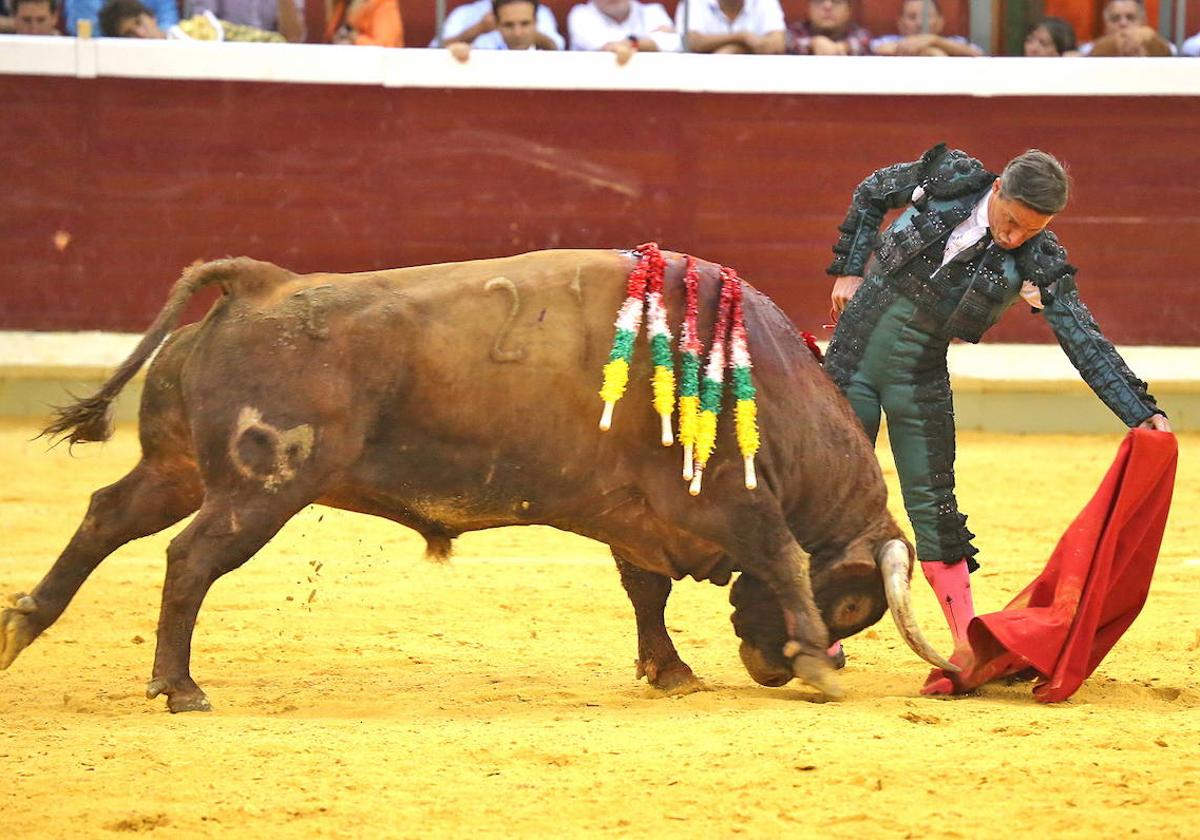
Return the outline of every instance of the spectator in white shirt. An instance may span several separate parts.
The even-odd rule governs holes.
[[[572,50],[606,50],[616,53],[618,63],[624,64],[636,51],[679,51],[680,40],[664,7],[658,3],[643,3],[636,0],[590,0],[572,8],[568,14],[567,25]]]
[[[492,9],[497,24],[494,30],[476,38],[472,44],[460,41],[448,46],[453,56],[461,62],[468,61],[470,49],[483,49],[524,51],[537,49],[550,50],[556,49],[553,42],[536,28],[536,14],[539,4],[536,0],[494,0]]]
[[[495,37],[481,44],[476,42],[482,37],[493,35],[498,27],[492,0],[474,0],[453,9],[444,19],[442,47],[461,42],[480,48],[488,48],[487,43],[495,43]],[[552,10],[539,2],[536,13],[536,30],[553,43],[553,47],[542,45],[540,49],[563,49],[566,43],[558,30],[558,25]],[[437,46],[436,38],[429,46]]]
[[[904,0],[901,5],[896,33],[871,39],[871,53],[878,55],[907,56],[957,56],[974,57],[982,55],[982,50],[961,36],[942,36],[945,22],[936,0]]]
[[[697,53],[780,54],[784,53],[786,24],[779,0],[680,0],[675,17],[676,29],[683,34],[686,8],[688,15],[685,42],[688,50]]]
[[[1196,57],[1200,57],[1200,32],[1187,39],[1184,43],[1180,52],[1182,56]]]

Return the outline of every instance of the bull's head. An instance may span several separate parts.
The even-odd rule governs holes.
[[[935,666],[954,671],[959,670],[938,654],[924,637],[912,613],[909,586],[912,560],[907,544],[900,539],[889,539],[873,552],[865,542],[851,545],[842,555],[831,562],[814,562],[811,570],[814,598],[829,633],[830,642],[848,637],[873,624],[889,609],[904,640],[921,658]],[[729,598],[735,609],[731,620],[741,641],[740,654],[748,673],[761,685],[781,686],[793,678],[791,663],[782,651],[788,640],[782,611],[774,594],[765,582],[742,573],[734,584]]]

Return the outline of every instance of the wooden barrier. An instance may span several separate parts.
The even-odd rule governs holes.
[[[648,89],[539,90],[135,78],[0,74],[0,100],[7,104],[0,135],[9,163],[0,203],[0,329],[144,329],[182,268],[195,261],[245,253],[301,271],[349,271],[507,254],[548,247],[628,247],[649,240],[734,266],[782,305],[799,326],[818,332],[828,310],[830,246],[855,184],[877,166],[915,157],[940,139],[970,150],[994,168],[1032,144],[1052,151],[1068,162],[1075,181],[1075,200],[1054,226],[1079,267],[1082,293],[1113,340],[1131,344],[1199,344],[1200,207],[1200,113],[1195,96],[1006,96],[684,92]],[[224,72],[242,55],[364,55],[348,47],[108,44],[103,49],[137,57],[155,51],[177,60],[220,55]],[[1050,341],[1046,327],[1019,305],[988,338],[1005,341]],[[844,67],[883,59],[729,59],[728,68]],[[535,74],[563,72],[565,65],[610,66],[603,56],[530,56],[521,57]],[[712,67],[707,57],[675,56],[654,66]],[[997,80],[1008,80],[1020,59],[980,59],[997,63]],[[447,75],[461,72],[448,58],[425,51],[399,51],[446,64]],[[627,67],[620,79],[646,81]]]

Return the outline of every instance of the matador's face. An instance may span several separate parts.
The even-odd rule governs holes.
[[[1040,213],[1018,200],[1005,197],[1000,188],[1000,180],[996,179],[992,186],[993,193],[988,208],[988,223],[993,240],[1002,248],[1006,250],[1015,249],[1042,231],[1049,223],[1054,216]]]

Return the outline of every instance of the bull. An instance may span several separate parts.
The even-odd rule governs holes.
[[[377,515],[417,530],[433,559],[448,557],[454,537],[468,531],[514,525],[545,524],[608,544],[637,620],[637,676],[666,691],[687,691],[700,685],[667,633],[663,612],[674,580],[689,576],[724,586],[738,572],[730,597],[742,661],[757,683],[777,686],[797,678],[831,700],[842,695],[826,650],[833,643],[878,621],[889,606],[907,644],[931,664],[954,669],[922,637],[909,605],[912,551],[886,506],[886,490],[875,455],[851,410],[784,313],[749,285],[743,286],[746,327],[754,357],[762,433],[757,489],[747,490],[726,422],[699,496],[690,495],[671,450],[659,444],[659,420],[647,400],[627,399],[618,406],[611,432],[596,431],[599,379],[634,253],[562,250],[486,260],[351,274],[300,274],[242,256],[186,269],[139,345],[96,394],[61,409],[44,434],[78,443],[110,437],[110,403],[152,354],[139,414],[140,460],[124,478],[94,493],[80,527],[42,580],[0,613],[0,670],[55,622],[97,564],[121,545],[197,515],[169,544],[149,698],[163,694],[172,713],[212,708],[190,673],[190,643],[201,602],[216,579],[246,563],[295,513],[312,503]],[[683,256],[667,253],[664,299],[673,324],[683,316]],[[201,322],[173,329],[193,294],[215,284],[223,292]],[[700,262],[699,310],[709,317],[717,306],[719,266]],[[631,382],[645,381],[650,367],[643,352],[632,368]]]

